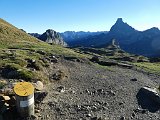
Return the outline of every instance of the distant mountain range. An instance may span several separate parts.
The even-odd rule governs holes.
[[[74,47],[74,46],[93,47],[105,47],[112,39],[116,39],[116,42],[118,42],[121,48],[126,51],[132,53],[147,56],[160,56],[160,31],[158,28],[154,27],[150,29],[144,31],[140,31],[136,30],[132,27],[126,23],[123,22],[122,18],[118,18],[116,22],[111,28],[109,32],[99,32],[99,34],[91,35],[89,35],[83,38],[82,37],[75,40],[69,41],[68,42],[66,41],[69,45],[70,46]]]
[[[71,47],[72,45],[72,43],[79,41],[81,42],[82,40],[92,36],[94,36],[102,34],[106,34],[109,32],[105,31],[91,32],[77,31],[79,32],[72,31],[68,31],[61,33],[59,33],[51,29],[46,30],[43,34],[35,33],[27,33],[45,42],[52,44],[52,43],[54,44],[58,44],[63,46],[67,46],[68,43]]]
[[[101,31],[95,32],[91,32],[87,31],[89,32],[79,31],[77,32],[73,31],[66,31],[62,33],[60,33],[60,34],[67,43],[71,43],[75,41],[82,40],[80,39],[85,39],[86,37],[91,36],[99,35],[103,33],[107,33],[107,31]]]
[[[48,30],[44,33],[41,35],[37,33],[31,33],[29,34],[41,40],[46,42],[51,43],[59,44],[65,46],[73,47],[81,46],[84,47],[97,47],[101,48],[106,47],[111,40],[114,39],[115,39],[118,44],[119,44],[121,48],[127,52],[140,55],[149,56],[147,57],[156,56],[160,56],[160,31],[158,28],[154,27],[144,31],[139,31],[135,29],[129,25],[127,23],[123,22],[122,18],[118,18],[115,24],[111,27],[110,31],[90,32],[78,31],[80,32],[71,31],[67,31],[62,33],[58,33],[53,30]]]

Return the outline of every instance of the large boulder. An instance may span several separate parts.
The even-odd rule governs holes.
[[[154,89],[147,87],[143,87],[139,90],[142,92],[149,97],[150,97],[150,99],[154,100],[152,101],[158,103],[160,106],[160,95],[157,90],[158,89]]]
[[[148,87],[142,87],[138,92],[136,96],[137,100],[139,106],[141,106],[141,108],[148,111],[152,113],[154,113],[160,110],[160,97],[159,90],[155,88],[155,89]]]

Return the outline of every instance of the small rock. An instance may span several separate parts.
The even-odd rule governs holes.
[[[138,79],[135,78],[131,79],[131,81],[138,81],[136,80]]]
[[[90,119],[92,120],[98,120],[98,117],[94,117],[92,118]]]
[[[103,110],[107,110],[107,108],[103,106],[102,108]]]
[[[87,88],[85,91],[86,93],[90,93],[90,92]]]
[[[101,89],[98,89],[97,92],[99,93],[101,93],[105,90]]]
[[[96,91],[93,91],[92,94],[96,94]]]
[[[43,83],[41,81],[37,81],[37,82],[33,84],[35,88],[35,89],[40,91],[43,90]]]
[[[93,95],[92,91],[91,93],[90,91],[89,95]]]
[[[2,96],[5,101],[9,101],[10,99],[10,97],[8,96]]]
[[[45,116],[48,118],[49,118],[49,115]]]
[[[37,63],[36,62],[36,60],[34,59],[25,59],[31,64]]]
[[[130,116],[134,118],[136,115],[135,113],[131,113],[133,114]]]
[[[44,51],[40,50],[36,52],[40,54],[42,55],[45,55],[46,53]]]
[[[79,105],[76,106],[78,112],[79,111],[81,110],[81,106]]]
[[[121,120],[125,120],[125,117],[123,116],[119,119]]]
[[[58,63],[58,59],[54,56],[49,57],[51,58],[50,62],[54,63]]]
[[[92,107],[88,106],[84,108],[87,108],[85,109],[89,111],[91,108]]]
[[[41,110],[37,109],[36,108],[35,113],[39,113],[40,111]]]
[[[108,106],[110,105],[106,102],[102,105],[107,106]]]
[[[72,90],[70,91],[69,92],[69,93],[74,94],[76,93],[74,92],[76,91]]]
[[[56,108],[56,111],[59,112],[62,110],[60,108]]]
[[[58,91],[62,93],[63,92],[65,92],[65,87],[63,86],[59,86],[57,89]]]
[[[92,110],[95,111],[97,110],[97,107],[96,106],[92,106]]]
[[[114,91],[112,90],[110,90],[109,93],[110,95],[115,96],[116,95]]]
[[[42,117],[42,115],[40,114],[38,114],[38,117]]]
[[[5,106],[9,107],[9,104],[7,103],[5,103]]]
[[[123,102],[119,102],[119,105],[123,105]]]
[[[91,114],[87,114],[86,117],[91,117]]]

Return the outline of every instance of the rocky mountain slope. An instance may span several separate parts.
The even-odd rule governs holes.
[[[45,30],[47,31],[45,32],[41,35],[37,33],[28,33],[31,35],[41,40],[50,44],[54,44],[59,45],[66,47],[67,45],[67,44],[60,35],[60,34],[55,31],[51,29],[47,29],[49,30]]]

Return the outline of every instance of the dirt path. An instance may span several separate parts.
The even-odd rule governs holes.
[[[111,67],[111,71],[103,68],[83,63],[72,62],[68,61],[63,61],[63,65],[68,69],[70,76],[68,79],[53,83],[45,87],[48,92],[48,94],[41,104],[39,104],[40,113],[37,113],[41,118],[49,120],[128,120],[132,119],[145,120],[158,120],[160,117],[160,111],[158,110],[154,111],[154,112],[147,109],[142,109],[137,100],[137,94],[140,88],[145,86],[149,86],[156,87],[160,81],[160,77],[156,76],[152,76],[138,72],[134,70],[121,68],[117,67]],[[132,81],[135,77],[138,81]]]

